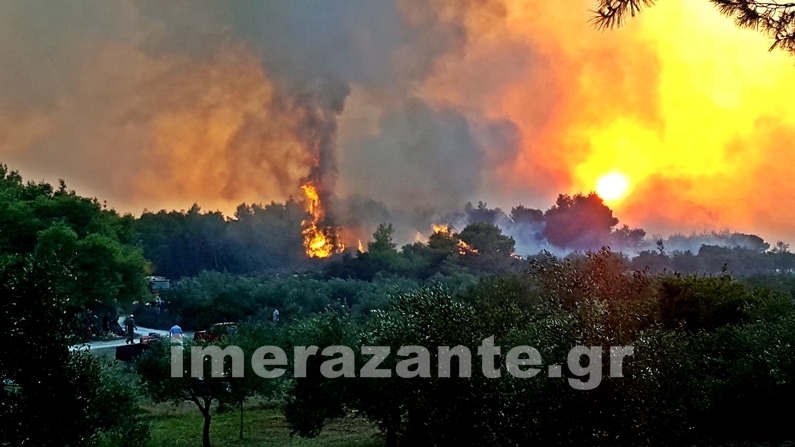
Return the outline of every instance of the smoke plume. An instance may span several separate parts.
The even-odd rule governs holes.
[[[600,33],[587,23],[595,1],[523,2],[508,0],[414,0],[323,2],[304,0],[277,2],[129,2],[52,3],[9,1],[0,9],[0,160],[35,180],[64,180],[81,194],[99,197],[121,212],[189,208],[193,203],[231,215],[240,203],[265,203],[302,197],[301,184],[314,183],[335,224],[343,226],[346,243],[367,237],[381,220],[393,221],[401,244],[428,233],[431,224],[480,200],[507,210],[519,203],[545,211],[560,193],[589,193],[606,172],[621,171],[630,181],[627,194],[608,204],[623,223],[661,234],[726,228],[785,241],[795,235],[795,210],[784,206],[795,192],[787,162],[795,153],[787,142],[795,119],[791,56],[781,52],[768,53],[766,37],[736,27],[705,1],[671,0],[652,8],[620,30]],[[529,251],[544,246],[545,223],[514,224],[510,219],[501,225]]]

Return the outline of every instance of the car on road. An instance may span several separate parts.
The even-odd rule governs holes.
[[[237,323],[227,322],[213,324],[208,330],[202,331],[198,331],[194,333],[194,340],[198,342],[203,342],[210,343],[215,341],[225,335],[231,335],[235,333],[237,329]]]

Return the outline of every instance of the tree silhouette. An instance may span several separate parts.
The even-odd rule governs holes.
[[[604,204],[603,200],[596,193],[591,193],[587,196],[580,194],[572,196],[561,194],[556,201],[555,205],[548,210],[544,216],[546,223],[544,234],[549,243],[557,247],[578,250],[593,250],[609,244],[610,235],[613,227],[618,224],[618,219],[613,217],[612,210]]]
[[[723,15],[733,19],[736,25],[740,27],[755,30],[772,37],[773,41],[770,50],[781,48],[795,55],[795,2],[780,3],[773,1],[745,0],[710,0]],[[626,22],[627,16],[633,17],[643,9],[654,5],[655,0],[599,0],[591,22],[599,29],[610,29],[622,26]]]

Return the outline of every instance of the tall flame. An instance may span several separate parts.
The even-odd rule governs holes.
[[[435,234],[436,233],[441,233],[445,234],[449,233],[449,226],[447,225],[432,224],[431,226]]]
[[[333,228],[327,227],[321,228],[317,225],[322,222],[324,217],[324,212],[317,189],[311,184],[301,185],[307,200],[307,211],[311,217],[303,222],[303,227],[304,245],[306,253],[309,257],[326,258],[330,256],[334,253],[338,253],[344,250],[344,246],[337,238]]]

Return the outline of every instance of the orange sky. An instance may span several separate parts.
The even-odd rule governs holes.
[[[0,161],[20,170],[26,179],[64,180],[80,193],[105,199],[120,211],[187,209],[192,202],[231,214],[237,204],[301,197],[300,180],[309,173],[313,162],[297,133],[305,113],[274,76],[288,59],[268,59],[274,50],[301,60],[282,80],[313,71],[332,74],[350,88],[337,130],[337,196],[363,194],[394,208],[424,206],[459,210],[467,199],[505,208],[520,204],[547,209],[558,194],[593,191],[600,176],[618,171],[630,180],[626,196],[608,203],[621,221],[656,234],[727,229],[795,242],[795,185],[789,172],[795,153],[790,143],[795,116],[795,57],[779,51],[768,52],[769,40],[756,32],[738,29],[706,0],[664,0],[640,14],[621,29],[599,32],[587,23],[596,0],[524,1],[437,2],[398,0],[394,11],[369,3],[378,15],[352,8],[339,17],[311,16],[312,3],[296,8],[285,2],[284,23],[309,15],[309,23],[283,28],[296,34],[277,44],[271,34],[257,40],[259,15],[235,32],[234,14],[215,4],[221,12],[173,5],[173,23],[157,21],[168,14],[142,10],[134,3],[107,4],[99,11],[54,12],[51,25],[39,27],[24,22],[32,16],[23,2],[0,13],[0,96]],[[508,138],[504,144],[477,138],[490,132]],[[389,26],[402,19],[409,32],[401,36]],[[516,130],[516,142],[499,132]]]
[[[493,174],[503,179],[494,189],[507,196],[526,189],[542,191],[550,204],[558,192],[593,191],[600,176],[617,170],[629,177],[630,189],[624,199],[608,202],[622,222],[657,231],[686,231],[728,228],[738,231],[758,232],[771,237],[791,239],[795,232],[795,186],[788,168],[795,156],[791,135],[795,118],[795,58],[780,51],[768,52],[770,40],[754,31],[738,29],[707,1],[665,0],[630,21],[623,29],[601,32],[585,25],[595,1],[568,2],[582,7],[565,10],[552,2],[510,2],[504,27],[473,40],[465,57],[440,66],[426,86],[432,97],[467,108],[479,108],[491,116],[507,117],[522,129],[522,151],[518,158]],[[476,103],[470,103],[468,74],[478,72],[477,62],[486,60],[506,42],[528,42],[540,58],[528,76],[507,84],[487,98],[475,96]]]

